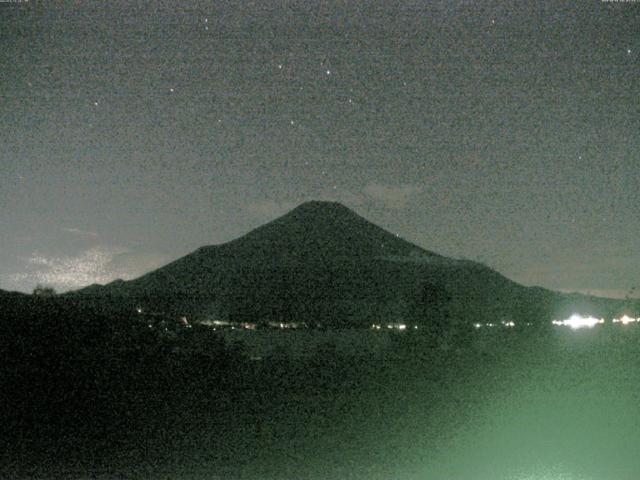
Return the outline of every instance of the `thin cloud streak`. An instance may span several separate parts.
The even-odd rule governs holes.
[[[84,230],[76,228],[68,227],[63,227],[62,230],[68,233],[74,234],[82,236],[86,236],[96,238],[100,237],[99,236],[99,234],[95,232],[91,231]]]

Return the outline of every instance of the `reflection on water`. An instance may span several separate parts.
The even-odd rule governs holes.
[[[492,363],[481,365],[489,370],[461,385],[454,395],[473,399],[474,413],[460,425],[440,453],[424,464],[423,478],[498,479],[634,479],[640,470],[640,464],[635,447],[640,441],[640,410],[636,407],[640,394],[640,376],[638,372],[639,336],[637,331],[621,329],[585,331],[581,336],[569,329],[558,330],[541,343],[528,339],[515,348],[492,346],[501,351]],[[461,413],[450,411],[452,417]]]
[[[101,396],[92,396],[101,408],[87,408],[84,414],[93,412],[91,430],[76,428],[94,443],[73,437],[62,451],[58,441],[37,443],[41,448],[26,450],[30,456],[42,454],[46,474],[4,477],[8,478],[82,478],[77,475],[53,475],[52,461],[65,461],[58,469],[88,472],[85,478],[289,480],[294,479],[321,480],[637,480],[640,469],[640,407],[640,329],[622,316],[621,321],[591,328],[539,328],[523,325],[473,329],[439,340],[417,331],[396,329],[327,331],[307,330],[190,330],[181,348],[154,348],[139,356],[140,368],[126,356],[96,378],[88,373],[100,368],[101,360],[87,367],[88,384],[72,383],[91,392],[100,387]],[[245,346],[216,353],[222,334],[231,345],[241,341]],[[65,396],[58,410],[77,412],[72,395]],[[63,361],[56,375],[63,376],[71,364]],[[0,465],[6,466],[0,448]]]
[[[579,322],[568,327],[535,333],[531,329],[497,328],[476,330],[471,338],[444,350],[431,344],[422,344],[419,336],[353,331],[344,338],[334,332],[298,332],[284,337],[266,336],[290,341],[292,350],[312,352],[316,345],[336,341],[340,348],[331,351],[340,355],[350,351],[355,382],[329,393],[318,391],[310,396],[299,403],[287,401],[288,409],[280,419],[287,427],[274,423],[272,433],[282,442],[279,448],[260,444],[260,461],[250,466],[249,471],[258,464],[265,476],[255,478],[364,479],[551,480],[637,480],[640,464],[636,446],[640,443],[640,368],[640,328],[587,328],[580,332],[574,330]],[[331,357],[317,374],[335,372]],[[324,403],[317,404],[318,394]]]

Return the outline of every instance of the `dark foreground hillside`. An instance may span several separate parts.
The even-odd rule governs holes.
[[[281,347],[265,358],[255,358],[239,344],[227,344],[218,333],[200,327],[160,332],[128,317],[105,317],[56,298],[32,299],[3,320],[2,329],[9,334],[2,337],[3,367],[1,372],[4,391],[2,418],[3,465],[13,478],[50,478],[54,475],[78,475],[89,473],[108,478],[154,478],[165,473],[228,472],[220,478],[262,478],[262,474],[283,479],[313,471],[331,458],[345,455],[343,469],[365,452],[381,424],[396,431],[408,405],[389,385],[405,383],[417,365],[429,360],[429,373],[436,381],[446,374],[445,359],[454,353],[436,357],[435,343],[415,337],[393,337],[389,351],[366,356],[361,352],[339,352],[333,344],[320,342],[302,358]]]
[[[640,439],[638,355],[640,335],[637,329],[608,326],[596,331],[538,330],[534,331],[500,330],[450,334],[446,340],[418,335],[389,334],[387,345],[377,352],[345,351],[321,341],[302,357],[283,347],[260,359],[238,344],[227,344],[213,331],[196,329],[160,332],[126,318],[108,318],[48,299],[21,317],[3,320],[2,353],[2,478],[279,479],[397,479],[456,478],[467,480],[526,478],[632,479],[639,466],[633,447]]]

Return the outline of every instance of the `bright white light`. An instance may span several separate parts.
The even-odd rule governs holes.
[[[478,329],[482,327],[482,324],[478,323],[475,323],[474,326],[474,328]]]
[[[578,314],[574,314],[567,319],[560,321],[554,320],[552,323],[559,326],[567,326],[573,329],[585,328],[593,328],[595,325],[604,323],[604,319],[598,319],[594,317],[590,316],[584,317]]]
[[[638,319],[632,318],[626,315],[625,315],[618,319],[618,318],[613,319],[613,323],[621,323],[624,325],[626,325],[630,323],[634,323],[640,321],[640,319]]]
[[[404,330],[406,329],[406,325],[405,324],[401,324],[396,327],[400,330]]]

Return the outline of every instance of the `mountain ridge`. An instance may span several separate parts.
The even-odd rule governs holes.
[[[129,281],[115,281],[102,287],[91,286],[71,294],[115,299],[124,305],[143,304],[159,310],[181,312],[198,317],[212,317],[246,321],[280,321],[293,318],[313,323],[342,326],[365,326],[383,319],[409,319],[417,323],[436,321],[500,321],[520,318],[529,320],[549,319],[560,311],[565,297],[549,290],[522,286],[481,263],[449,258],[427,250],[381,228],[339,203],[314,201],[303,203],[289,212],[229,242],[202,247],[160,268]]]

